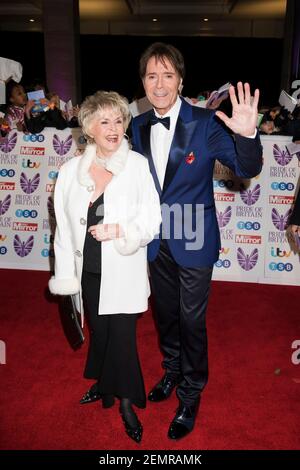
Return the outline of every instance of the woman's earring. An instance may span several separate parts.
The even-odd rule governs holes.
[[[128,141],[129,141],[129,137],[125,132],[124,134],[124,138]]]

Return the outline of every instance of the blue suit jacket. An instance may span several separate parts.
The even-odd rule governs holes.
[[[213,111],[191,106],[183,98],[169,155],[163,188],[160,187],[152,157],[150,145],[150,132],[151,126],[149,120],[151,111],[145,113],[134,118],[132,124],[132,137],[134,150],[142,154],[148,158],[150,168],[162,205],[162,226],[160,237],[153,240],[148,246],[148,259],[153,262],[159,251],[161,234],[166,232],[166,226],[169,234],[168,245],[174,259],[180,266],[191,267],[212,266],[219,257],[220,237],[216,216],[213,186],[213,170],[216,159],[234,171],[236,175],[246,178],[254,177],[261,171],[262,163],[262,149],[258,135],[254,140],[235,135],[235,140],[224,128]],[[186,249],[193,240],[189,232],[187,238],[183,224],[187,217],[192,228],[195,232],[200,230],[204,232],[204,242],[201,249]],[[182,210],[183,214],[187,207],[189,216],[179,215],[170,219],[167,208],[177,203]],[[196,214],[198,205],[204,205],[204,220],[199,227]],[[182,234],[179,236],[178,224],[182,226]]]

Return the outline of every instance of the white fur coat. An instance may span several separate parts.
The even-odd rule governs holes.
[[[100,299],[98,314],[137,313],[147,310],[150,291],[147,270],[146,246],[159,231],[161,220],[160,204],[146,158],[130,149],[125,138],[116,154],[111,157],[118,168],[118,172],[107,186],[104,193],[104,224],[119,223],[125,234],[123,238],[102,242]],[[55,189],[54,201],[57,225],[54,243],[55,257],[55,276],[50,279],[49,288],[52,293],[62,295],[77,294],[77,303],[83,315],[81,295],[81,283],[83,250],[87,227],[87,213],[90,200],[94,190],[94,183],[88,172],[96,153],[96,145],[88,145],[82,157],[75,157],[61,166]]]

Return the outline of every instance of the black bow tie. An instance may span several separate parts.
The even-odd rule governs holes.
[[[169,131],[170,127],[170,117],[166,117],[162,118],[157,117],[154,112],[153,113],[150,118],[150,124],[152,125],[156,125],[154,124],[160,123],[165,126]]]

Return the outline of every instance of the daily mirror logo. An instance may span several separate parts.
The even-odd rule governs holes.
[[[21,146],[20,150],[20,154],[24,156],[44,156],[45,154],[45,148],[39,147],[33,147]]]

